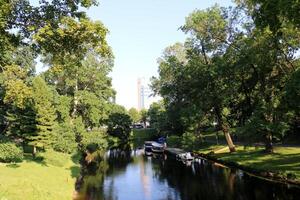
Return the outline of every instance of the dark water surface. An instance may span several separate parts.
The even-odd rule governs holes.
[[[101,164],[94,168],[95,172],[85,176],[83,186],[87,195],[85,199],[96,200],[188,200],[203,200],[207,199],[212,200],[216,199],[221,200],[229,200],[234,199],[247,200],[264,199],[268,200],[275,199],[300,199],[300,189],[296,187],[268,182],[248,175],[239,170],[224,168],[211,162],[201,160],[191,163],[184,163],[168,158],[164,155],[145,156],[143,150],[130,150],[130,148],[126,150],[116,149],[108,151],[105,155],[106,159]]]

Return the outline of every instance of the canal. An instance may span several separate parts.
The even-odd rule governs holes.
[[[112,149],[104,154],[104,159],[96,164],[86,168],[86,172],[82,177],[78,179],[77,188],[80,192],[83,199],[94,200],[201,200],[209,199],[228,200],[235,199],[246,200],[265,199],[269,200],[274,199],[278,200],[285,199],[299,199],[300,189],[294,186],[274,183],[250,176],[240,170],[225,168],[209,161],[199,160],[197,162],[185,163],[168,158],[164,155],[159,155],[145,156],[142,149],[131,150],[130,146],[124,149]]]

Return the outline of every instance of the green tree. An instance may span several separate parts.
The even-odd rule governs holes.
[[[229,124],[227,120],[226,112],[223,111],[228,107],[229,101],[228,95],[230,89],[226,83],[226,78],[223,74],[222,66],[224,62],[222,55],[226,54],[226,49],[230,43],[230,24],[226,17],[226,10],[222,9],[217,6],[215,6],[204,11],[195,11],[186,18],[186,23],[181,29],[187,33],[191,33],[192,36],[187,43],[190,49],[188,54],[191,58],[190,66],[187,70],[190,77],[189,83],[193,85],[193,89],[199,87],[193,92],[188,95],[192,98],[201,102],[198,104],[201,113],[206,113],[213,112],[219,127],[223,131],[228,145],[231,152],[235,151],[235,147],[231,139],[229,131]],[[198,74],[199,78],[195,78]]]
[[[78,22],[71,18],[63,18],[61,22],[61,26],[54,30],[50,25],[46,26],[35,35],[35,39],[47,54],[45,60],[51,67],[46,76],[49,83],[54,85],[60,95],[66,95],[72,98],[70,115],[72,120],[79,116],[83,119],[86,128],[91,128],[99,126],[107,117],[106,113],[110,99],[114,97],[114,92],[111,87],[111,80],[108,76],[112,66],[112,58],[110,50],[105,39],[108,30],[99,22],[93,22],[87,19],[83,19]],[[57,37],[67,43],[58,42]]]
[[[145,128],[146,126],[146,124],[148,120],[148,111],[146,109],[142,109],[140,112],[140,120],[143,122],[144,126]]]
[[[272,31],[276,32],[283,28],[288,23],[294,24],[296,27],[300,27],[300,18],[299,20],[300,5],[299,1],[295,0],[271,0],[267,1],[263,0],[236,0],[237,3],[246,5],[258,26],[264,28],[269,26]]]
[[[132,121],[135,123],[139,122],[141,119],[141,118],[140,114],[136,108],[130,108],[128,111],[129,116],[130,116]]]
[[[107,132],[111,135],[119,138],[123,140],[124,140],[128,139],[131,129],[130,127],[132,123],[131,117],[127,114],[125,108],[117,105],[115,105],[108,118],[106,123],[108,127]]]
[[[30,138],[32,145],[39,147],[44,147],[42,148],[48,147],[53,144],[54,138],[54,134],[53,130],[55,125],[55,121],[57,117],[56,112],[54,105],[54,99],[53,90],[51,90],[42,77],[38,76],[33,79],[32,83],[33,91],[33,98],[34,110],[36,114],[36,132]]]
[[[162,101],[158,102],[155,102],[151,104],[149,109],[148,112],[149,120],[151,128],[155,128],[156,129],[158,133],[160,133],[164,131],[169,131],[170,127],[168,121],[166,110]]]

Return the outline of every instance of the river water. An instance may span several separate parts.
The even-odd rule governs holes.
[[[268,200],[275,199],[300,199],[300,189],[294,186],[268,182],[264,180],[250,176],[239,170],[225,168],[209,161],[199,160],[197,162],[185,163],[168,158],[164,155],[159,155],[145,156],[142,149],[132,150],[128,149],[114,149],[106,152],[104,161],[96,167],[91,168],[93,172],[85,175],[81,186],[81,190],[85,195],[84,199],[95,200],[178,200],[203,200],[207,199],[212,200],[216,199],[221,200],[230,200],[234,199],[247,200],[264,199]]]

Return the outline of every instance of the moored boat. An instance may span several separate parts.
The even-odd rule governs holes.
[[[164,151],[164,145],[156,142],[153,142],[152,145],[152,152],[157,153],[163,153]]]
[[[152,152],[152,143],[153,145],[154,141],[145,141],[144,144],[144,148],[145,152]]]
[[[175,157],[178,157],[176,158],[182,161],[190,161],[194,160],[194,158],[191,154],[190,152],[185,152],[187,153],[183,153],[179,154]]]

